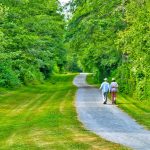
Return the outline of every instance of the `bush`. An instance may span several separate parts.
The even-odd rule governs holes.
[[[36,84],[34,83],[42,82],[44,80],[44,76],[43,75],[40,71],[41,70],[36,69],[36,67],[34,66],[30,66],[30,68],[21,68],[19,72],[19,78],[22,83],[26,85],[33,83]]]
[[[8,87],[12,87],[20,85],[20,82],[18,78],[17,74],[15,74],[15,73],[12,69],[11,64],[8,62],[2,62],[1,60],[0,65],[0,86]]]

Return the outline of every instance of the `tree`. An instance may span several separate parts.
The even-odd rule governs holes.
[[[62,71],[64,66],[66,62],[66,51],[63,44],[64,38],[65,23],[64,18],[59,11],[60,7],[57,0],[35,0],[29,1],[23,0],[17,1],[19,0],[8,0],[10,1],[1,0],[1,8],[7,8],[7,14],[2,20],[0,25],[3,38],[3,44],[1,50],[0,56],[4,58],[5,62],[9,62],[9,67],[16,76],[18,82],[26,84],[30,82],[43,80],[43,78],[47,78],[52,72],[58,71]]]

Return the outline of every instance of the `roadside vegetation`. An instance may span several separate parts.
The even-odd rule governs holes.
[[[83,126],[78,120],[74,104],[75,97],[76,87],[72,85],[72,81],[75,75],[76,74],[63,74],[54,76],[43,84],[25,87],[18,89],[9,91],[5,89],[1,90],[0,95],[0,149],[5,150],[11,150],[9,149],[18,150],[28,150],[26,149],[35,150],[51,150],[49,149],[56,150],[106,150],[128,150],[122,146],[107,141],[93,134],[86,130]]]
[[[148,99],[150,100],[150,42],[149,38],[150,36],[150,28],[149,24],[150,20],[150,0],[112,0],[114,1],[106,0],[81,0],[72,0],[71,6],[72,10],[73,17],[69,20],[68,27],[68,31],[67,38],[70,51],[72,51],[72,56],[77,58],[77,62],[80,67],[86,72],[90,72],[94,73],[96,82],[101,82],[103,78],[112,76],[118,79],[120,87],[120,91],[125,94],[132,96],[134,96],[136,100],[142,100],[144,101]]]

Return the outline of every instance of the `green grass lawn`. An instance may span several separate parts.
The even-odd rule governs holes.
[[[148,100],[141,101],[127,95],[119,93],[117,97],[117,104],[120,108],[126,112],[131,116],[139,123],[145,127],[145,128],[150,129],[150,101]],[[93,77],[94,76],[90,75],[87,77],[87,81],[89,84],[93,84],[97,87],[101,86],[99,85],[101,84],[95,84],[94,80],[93,82]]]
[[[19,88],[21,89],[11,90],[1,89],[0,96],[0,149],[5,150],[123,150],[128,149],[118,144],[112,143],[100,138],[83,128],[82,124],[78,121],[77,116],[75,109],[74,103],[75,97],[76,87],[72,85],[72,81],[75,76],[71,74],[66,75],[59,75],[55,76],[45,83],[44,84],[25,87]]]
[[[126,95],[123,95],[119,94],[117,100],[117,105],[131,116],[139,123],[143,125],[146,128],[150,130],[150,101],[148,100],[141,101],[130,97]]]

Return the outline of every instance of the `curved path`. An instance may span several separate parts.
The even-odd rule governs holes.
[[[98,89],[91,86],[86,83],[86,75],[88,74],[83,73],[77,76],[76,76],[73,82],[79,88],[77,92],[76,101],[76,105],[79,118],[79,120],[83,123],[86,128],[100,136],[108,140],[113,142],[122,144],[136,150],[150,150],[150,131],[145,130],[142,126],[138,125],[134,120],[125,113],[122,111],[117,107],[109,102],[108,103],[107,105],[102,104],[102,96],[99,90]]]

